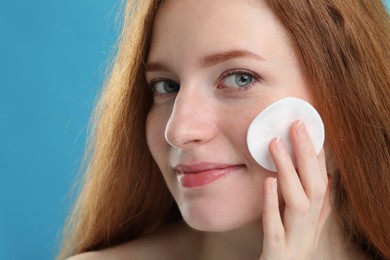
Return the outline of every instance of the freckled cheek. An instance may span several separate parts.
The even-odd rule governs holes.
[[[158,115],[153,110],[147,115],[146,126],[146,135],[148,146],[154,158],[159,165],[165,156],[167,152],[167,148],[168,144],[166,143],[164,135],[166,124],[164,117]]]
[[[238,110],[242,112],[239,114],[235,114],[232,110],[232,113],[225,112],[224,117],[228,120],[224,120],[224,124],[222,128],[224,129],[225,135],[236,145],[234,145],[239,151],[243,155],[247,158],[251,158],[247,145],[246,140],[248,127],[257,114],[257,113],[249,110],[243,109]],[[226,115],[230,115],[228,119]]]

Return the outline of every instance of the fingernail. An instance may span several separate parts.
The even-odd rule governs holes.
[[[276,142],[275,142],[277,150],[280,151],[284,151],[285,149],[283,142],[280,137],[277,137]]]
[[[306,135],[306,128],[303,122],[303,121],[300,120],[297,126],[297,132],[300,137],[302,137]]]
[[[272,183],[272,191],[275,193],[277,193],[277,181],[276,177],[275,177]]]

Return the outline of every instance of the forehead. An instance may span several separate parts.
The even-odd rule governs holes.
[[[261,49],[263,53],[261,56],[266,57],[268,53],[274,52],[276,46],[285,45],[287,44],[285,32],[273,13],[264,0],[168,0],[163,2],[155,17],[152,35],[152,41],[150,50],[148,60],[158,58],[168,58],[173,59],[180,55],[180,59],[186,59],[198,55],[206,55],[215,52],[220,52],[232,49]]]
[[[196,13],[216,14],[215,11],[220,10],[222,13],[230,9],[234,9],[239,6],[243,6],[245,8],[249,7],[248,11],[253,8],[259,8],[267,7],[267,4],[265,0],[163,0],[159,8],[159,11],[163,12],[167,11],[168,13],[177,11],[185,13],[192,13],[196,15]]]

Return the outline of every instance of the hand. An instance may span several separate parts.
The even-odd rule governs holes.
[[[290,157],[283,145],[283,140],[276,138],[271,141],[269,149],[277,170],[276,178],[269,178],[265,181],[264,194],[263,219],[263,230],[264,234],[263,247],[263,251],[260,260],[282,260],[292,259],[297,260],[310,259],[315,252],[321,231],[331,211],[330,204],[328,180],[325,159],[325,155],[323,149],[317,158],[313,145],[303,123],[296,121],[291,125],[290,132],[290,136],[297,164],[297,171],[294,167]],[[278,193],[277,188],[285,204],[283,213],[279,208]]]

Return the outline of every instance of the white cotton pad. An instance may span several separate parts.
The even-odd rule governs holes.
[[[324,130],[324,125],[319,114],[312,105],[305,101],[294,97],[288,97],[275,102],[262,111],[252,122],[248,129],[247,138],[247,144],[250,152],[254,159],[263,167],[271,171],[277,172],[268,148],[270,142],[274,137],[278,137],[282,138],[284,144],[293,161],[295,168],[296,166],[295,158],[289,136],[289,129],[292,123],[297,120],[303,121],[314,145],[316,153],[318,155],[324,143],[324,139],[325,135]]]

